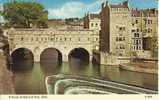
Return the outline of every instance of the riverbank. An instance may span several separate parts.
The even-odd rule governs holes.
[[[13,81],[13,73],[7,70],[6,60],[4,59],[6,59],[4,55],[1,53],[0,54],[0,94],[15,94],[14,86]]]
[[[156,61],[156,63],[146,62],[129,62],[131,63],[120,64],[120,68],[123,69],[133,71],[145,73],[156,74],[158,74],[158,65]]]

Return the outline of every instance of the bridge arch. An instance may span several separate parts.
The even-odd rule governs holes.
[[[29,69],[33,67],[34,61],[34,54],[30,49],[23,47],[19,48],[17,48],[12,51],[11,53],[12,65],[13,63],[12,68],[13,69],[18,70],[25,69]]]
[[[40,61],[41,65],[46,65],[44,64],[50,65],[52,65],[50,64],[58,66],[62,64],[62,53],[59,49],[52,47],[47,47],[49,48],[45,48],[40,54]]]
[[[79,48],[75,48],[70,51],[68,55],[68,61],[71,62],[72,58],[74,58],[81,62],[85,62],[87,65],[89,63],[90,57],[89,51],[87,49],[80,47]]]

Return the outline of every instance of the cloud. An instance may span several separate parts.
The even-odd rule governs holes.
[[[83,14],[83,8],[84,10],[86,5],[84,3],[78,2],[69,2],[65,4],[60,8],[50,9],[48,9],[49,14],[49,18],[65,18],[74,17],[81,16],[82,12]]]
[[[89,4],[85,4],[81,2],[77,1],[69,2],[65,3],[62,7],[58,8],[52,8],[48,9],[49,15],[50,20],[52,18],[63,18],[78,17],[83,17],[85,13],[89,11],[93,12],[97,12],[95,13],[99,12],[99,10],[102,0],[96,0],[98,1]]]
[[[89,12],[94,13],[99,13],[101,10],[101,6],[102,2],[107,1],[105,0],[95,0],[94,2],[87,4],[83,3],[85,2],[80,2],[80,0],[74,1],[76,0],[74,0],[63,4],[61,7],[55,8],[50,8],[48,9],[49,15],[49,19],[54,18],[61,18],[65,19],[63,18],[78,17],[83,17],[85,13],[89,11]],[[145,8],[150,8],[157,7],[157,3],[155,1],[157,0],[129,0],[130,6],[130,7]],[[115,3],[114,4],[123,2],[124,1],[126,0],[107,0],[111,3]],[[151,2],[152,1],[154,2]]]

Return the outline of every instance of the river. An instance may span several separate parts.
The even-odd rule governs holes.
[[[33,67],[31,67],[28,71],[28,69],[26,70],[14,71],[15,79],[15,89],[17,94],[46,94],[45,79],[45,77],[49,75],[62,74],[67,74],[85,76],[90,76],[105,79],[103,80],[108,80],[117,82],[122,83],[133,85],[150,89],[155,90],[157,90],[158,83],[157,80],[158,80],[157,75],[153,74],[149,74],[136,72],[129,71],[120,69],[118,66],[106,66],[102,65],[98,66],[93,66],[92,64],[86,65],[77,64],[72,66],[71,64],[63,62],[61,66],[59,66],[53,67],[52,65],[48,65],[46,64],[42,66],[40,63],[34,63]],[[25,64],[21,64],[22,68]]]

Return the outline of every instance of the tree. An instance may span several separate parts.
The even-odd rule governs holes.
[[[153,36],[151,39],[151,48],[152,56],[154,57],[158,57],[158,41],[157,36]]]
[[[17,28],[24,28],[39,27],[43,27],[41,28],[47,27],[47,23],[46,25],[48,18],[48,13],[41,4],[36,2],[37,1],[30,2],[32,1],[17,0],[13,0],[15,1],[5,3],[4,5],[4,9],[3,14],[4,18],[8,21],[9,26],[11,26]]]

